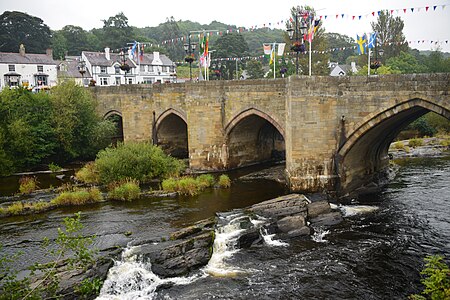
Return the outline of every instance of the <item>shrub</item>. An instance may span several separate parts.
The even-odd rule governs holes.
[[[39,212],[47,210],[51,205],[49,202],[16,202],[3,209],[2,208],[2,213],[10,215],[20,215],[26,213],[24,212],[30,213]]]
[[[202,189],[207,188],[213,186],[215,182],[214,176],[213,176],[210,174],[203,174],[195,178],[201,190]]]
[[[173,176],[178,176],[185,167],[183,162],[165,154],[162,149],[149,143],[135,143],[132,142],[127,144],[119,143],[116,148],[107,148],[99,152],[95,161],[95,166],[99,173],[100,182],[105,183],[109,183],[123,180],[127,178],[137,179],[140,182],[147,182],[152,179],[157,178],[167,178]]]
[[[410,139],[409,141],[409,145],[410,147],[414,147],[423,146],[424,144],[424,143],[423,139],[417,138],[413,138],[415,139]]]
[[[77,171],[75,175],[78,180],[88,184],[94,184],[99,183],[99,175],[94,162],[89,162],[79,170]]]
[[[169,178],[162,181],[162,188],[164,191],[171,192],[177,192],[178,190],[178,180],[174,178]]]
[[[229,188],[231,185],[231,181],[227,174],[221,174],[218,181],[218,185],[222,188]]]
[[[102,194],[98,188],[93,188],[89,189],[80,189],[72,191],[68,191],[60,193],[56,198],[52,199],[51,203],[59,206],[76,205],[81,205],[85,204],[98,202],[103,200]]]
[[[403,142],[399,141],[394,143],[393,142],[392,148],[394,149],[401,150],[405,150],[405,146]]]
[[[38,188],[37,181],[36,177],[21,177],[19,180],[19,185],[20,183],[19,189],[20,193],[28,194],[37,190]]]
[[[440,141],[440,145],[446,147],[450,146],[450,139],[445,139]]]
[[[190,177],[183,177],[178,180],[178,191],[180,194],[193,196],[198,194],[199,193],[201,189],[199,183],[194,178]]]
[[[450,299],[450,270],[448,266],[443,262],[443,257],[439,255],[431,255],[433,256],[428,256],[424,259],[426,263],[424,268],[421,272],[421,274],[426,276],[420,280],[425,287],[421,294],[429,296],[427,298],[423,296],[415,294],[408,297],[411,299]]]
[[[127,201],[131,201],[135,199],[138,199],[140,195],[140,191],[139,182],[136,180],[131,179],[127,179],[127,180],[121,182],[115,183],[110,185],[110,190],[108,194],[108,198],[118,200]]]
[[[53,163],[50,163],[48,166],[49,170],[52,172],[57,172],[63,169],[58,165]]]

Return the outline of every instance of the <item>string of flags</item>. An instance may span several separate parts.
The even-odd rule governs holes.
[[[433,12],[440,9],[444,10],[447,5],[443,4],[444,5],[434,5],[418,7],[413,7],[398,9],[385,9],[358,15],[355,14],[341,13],[322,15],[317,16],[318,20],[325,21],[330,20],[343,19],[355,21],[365,18],[369,18],[378,17],[382,11],[387,11],[392,15],[396,14],[400,15],[421,12]],[[270,22],[259,25],[254,25],[248,28],[241,27],[237,28],[230,28],[224,31],[212,32],[207,32],[207,37],[215,35],[220,36],[231,33],[240,33],[254,31],[258,29],[269,28],[285,24],[284,20],[274,22]],[[184,43],[188,40],[188,36],[183,36],[162,41],[159,43],[141,43],[146,47],[162,47],[173,44]],[[191,34],[190,37],[198,38],[199,42],[202,38],[202,34]],[[111,52],[120,52],[121,49],[116,49]]]

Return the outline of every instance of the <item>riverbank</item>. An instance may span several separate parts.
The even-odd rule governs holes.
[[[444,137],[420,138],[416,138],[412,139],[393,142],[390,146],[389,150],[389,154],[391,159],[405,158],[420,157],[436,157],[441,156],[450,155],[450,139],[449,135]]]

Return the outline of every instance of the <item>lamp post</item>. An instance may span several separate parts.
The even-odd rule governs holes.
[[[130,69],[130,67],[126,62],[126,54],[123,48],[122,48],[119,55],[120,55],[122,62],[120,68],[120,69],[124,71],[125,73],[124,78],[125,76],[125,84],[127,84],[127,78],[126,76]]]
[[[191,39],[189,34],[188,39],[188,43],[186,44],[184,44],[184,49],[187,55],[185,58],[185,61],[189,63],[190,73],[190,81],[192,81],[192,63],[194,60],[194,51],[196,47],[196,45],[195,43],[191,43]]]
[[[82,84],[84,87],[84,75],[86,72],[86,63],[81,57],[81,59],[78,66],[78,70],[79,72],[82,76]]]
[[[293,29],[291,22],[287,30],[290,40],[294,42],[290,49],[296,52],[296,75],[300,74],[298,71],[299,65],[299,53],[305,53],[305,46],[303,37],[307,30],[307,26],[305,20],[305,16],[308,16],[308,12],[302,10],[295,13],[295,26]],[[299,25],[299,17],[301,18]]]

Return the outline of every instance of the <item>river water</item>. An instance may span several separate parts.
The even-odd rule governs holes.
[[[288,193],[281,184],[265,180],[242,181],[237,178],[242,174],[232,174],[234,181],[230,190],[210,190],[194,198],[159,199],[149,198],[130,203],[108,202],[80,208],[60,209],[40,215],[0,219],[0,236],[6,252],[24,251],[24,256],[17,267],[24,267],[32,261],[41,259],[44,253],[39,246],[44,236],[55,237],[62,218],[81,209],[86,234],[97,234],[95,246],[101,250],[118,245],[128,245],[110,272],[98,299],[346,299],[403,299],[420,289],[420,271],[423,266],[423,258],[429,254],[442,254],[450,258],[450,158],[411,159],[399,162],[401,166],[396,177],[382,193],[365,197],[349,205],[335,205],[345,215],[345,221],[339,225],[328,229],[317,228],[314,237],[281,241],[267,235],[263,245],[247,249],[234,249],[234,241],[242,230],[234,225],[243,213],[238,209]],[[151,247],[176,229],[216,214],[221,211],[213,257],[207,267],[187,277],[161,279],[152,273],[150,264],[140,260],[139,251],[140,247]],[[265,221],[254,219],[253,223],[257,226]],[[125,232],[132,232],[131,236],[126,236]]]

